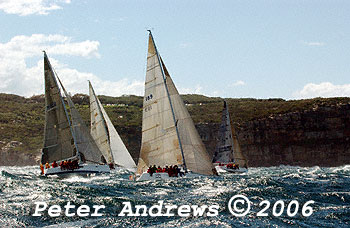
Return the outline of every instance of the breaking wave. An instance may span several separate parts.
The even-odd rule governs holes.
[[[108,175],[102,175],[90,178],[76,177],[65,179],[40,177],[38,167],[0,167],[0,227],[7,227],[148,227],[284,227],[288,226],[303,227],[350,227],[350,165],[330,168],[314,167],[293,167],[285,166],[265,168],[251,168],[248,173],[240,175],[228,174],[216,177],[203,176],[190,179],[176,179],[165,181],[153,181],[137,182],[129,181],[130,172],[126,170],[115,171]],[[155,204],[162,199],[166,204],[181,205],[220,205],[219,215],[214,217],[205,216],[201,217],[118,217],[123,202],[129,201],[133,204],[150,206]],[[45,214],[41,217],[33,217],[34,202],[43,201],[50,205],[58,204],[62,207],[68,202],[78,205],[105,205],[104,216],[100,217],[68,217],[62,216],[53,218]],[[284,214],[279,217],[270,216],[264,217],[257,217],[256,213],[260,210],[259,203],[263,200],[268,200],[272,203],[278,200],[288,201],[297,200],[301,204],[309,200],[314,200],[313,213],[310,217],[304,217],[299,214],[291,218]],[[227,209],[227,201],[236,194],[246,195],[252,203],[252,209],[250,213],[242,218],[233,217]]]

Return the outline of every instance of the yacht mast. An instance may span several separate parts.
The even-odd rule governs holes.
[[[166,77],[163,69],[163,65],[161,60],[155,43],[153,37],[151,30],[146,30],[148,31],[150,35],[154,46],[158,61],[160,65],[161,71],[162,74],[165,87],[169,101],[172,113],[174,123],[176,131],[180,149],[183,160],[183,164],[185,171],[187,170],[184,153],[183,149],[182,144],[179,133],[176,119],[173,107],[172,102],[170,98],[168,87],[166,83]]]
[[[57,94],[59,94],[66,116],[70,128],[70,132],[71,132],[73,138],[74,144],[76,151],[76,158],[77,156],[79,160],[81,163],[80,153],[76,144],[76,138],[74,132],[72,128],[71,122],[69,118],[68,112],[65,105],[64,100],[60,92]],[[54,73],[54,78],[53,76],[54,81],[58,88],[59,88],[58,85],[56,78],[57,77],[59,81],[59,79],[56,73],[53,69],[47,55],[45,51],[43,51],[44,53],[44,59],[46,59],[51,71]]]

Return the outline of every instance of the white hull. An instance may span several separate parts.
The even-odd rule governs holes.
[[[248,169],[247,168],[231,169],[230,169],[225,166],[215,166],[216,169],[218,173],[234,173],[239,174],[248,172]]]
[[[136,181],[140,181],[155,180],[165,180],[181,178],[191,178],[198,177],[201,175],[194,173],[186,173],[186,174],[182,176],[178,175],[178,177],[169,177],[168,173],[153,173],[153,174],[151,177],[149,173],[145,172],[138,177],[136,177]]]
[[[62,169],[59,167],[45,169],[45,176],[58,175],[56,176],[62,177],[66,177],[75,175],[84,176],[90,176],[98,174],[106,173],[110,173],[110,169],[108,165],[88,164],[81,164],[78,169],[71,170],[67,169]]]

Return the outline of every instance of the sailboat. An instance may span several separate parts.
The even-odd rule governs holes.
[[[44,141],[42,152],[41,163],[46,164],[47,168],[43,173],[47,176],[51,175],[68,176],[73,174],[86,175],[111,172],[108,165],[104,164],[105,159],[95,142],[70,97],[51,65],[46,53],[44,51],[44,66],[45,88],[45,118]],[[66,103],[61,93],[57,80],[58,80],[65,95]],[[52,162],[53,167],[49,168]]]
[[[110,167],[114,167],[114,165],[122,167],[134,172],[136,171],[136,165],[134,161],[122,140],[116,130],[100,101],[97,97],[91,84],[89,80],[90,113],[91,119],[91,134],[96,143],[106,160]]]
[[[215,170],[213,166],[210,158],[190,116],[190,115],[184,104],[156,47],[151,31],[149,31],[149,37],[147,63],[147,68],[145,84],[145,89],[143,105],[142,130],[142,138],[140,154],[137,167],[136,180],[166,179],[171,178],[166,172],[153,173],[151,176],[147,171],[149,167],[155,165],[156,167],[175,166],[181,167],[186,177],[195,176],[199,174],[212,175]]]
[[[241,173],[247,172],[247,159],[242,155],[240,147],[238,141],[237,136],[234,129],[231,125],[230,117],[227,103],[224,100],[224,107],[222,113],[222,121],[219,130],[218,139],[218,143],[213,158],[213,162],[215,167],[218,172],[222,172]]]

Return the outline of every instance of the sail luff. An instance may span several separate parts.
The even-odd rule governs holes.
[[[164,84],[169,101],[173,119],[176,131],[177,137],[178,137],[178,141],[182,156],[184,169],[187,170],[186,164],[185,157],[181,140],[178,129],[177,122],[175,115],[174,110],[171,99],[170,100],[169,90],[167,85],[166,78],[164,71],[164,69],[165,65],[164,65],[162,60],[161,59],[154,41],[153,36],[150,30],[149,31],[150,36],[152,40],[152,42],[154,47],[158,62],[160,66],[160,67],[164,82]]]
[[[219,139],[213,159],[213,162],[226,163],[233,163],[234,161],[234,152],[232,134],[232,130],[231,126],[229,113],[226,101],[224,101],[224,107],[222,113],[222,119],[219,130],[218,135],[218,139]]]
[[[149,165],[163,166],[168,165],[184,165],[184,160],[187,168],[196,173],[205,174],[213,174],[213,167],[211,161],[203,143],[201,140],[187,109],[184,104],[162,60],[155,47],[153,38],[151,32],[149,37],[145,86],[145,92],[143,104],[142,135],[142,141],[137,173],[141,174],[142,172],[146,171]]]
[[[237,164],[241,167],[248,168],[248,161],[246,157],[243,154],[241,150],[240,145],[238,141],[238,137],[237,135],[234,127],[232,123],[232,135],[234,151],[234,154],[233,154],[236,165]]]
[[[100,105],[98,101],[98,99],[90,82],[89,80],[89,91],[90,109],[91,127],[90,131],[92,136],[100,150],[106,159],[108,164],[114,163],[114,161],[112,151],[110,144],[110,140],[108,131],[105,120],[102,113]]]
[[[74,136],[66,107],[57,82],[55,76],[53,69],[47,56],[44,50],[44,66],[45,88],[45,119],[44,142],[41,161],[43,163],[64,160],[64,159],[77,157],[77,148],[74,142]]]
[[[72,119],[72,129],[76,136],[76,143],[79,150],[79,154],[81,161],[85,162],[98,163],[105,163],[105,158],[96,144],[89,131],[85,123],[76,108],[68,93],[65,89],[58,76],[56,75],[65,94],[69,106]]]
[[[185,158],[186,158],[187,166],[190,170],[197,173],[209,175],[213,174],[213,166],[211,160],[207,151],[200,137],[192,119],[183,101],[172,80],[168,71],[163,61],[164,72],[167,78],[166,82],[168,86],[171,99],[173,103],[176,116],[179,133],[183,147]]]
[[[91,122],[91,131],[94,138],[102,153],[109,154],[111,161],[108,163],[113,163],[119,166],[125,167],[131,169],[135,169],[136,165],[134,161],[122,140],[119,135],[100,101],[96,95],[92,86],[89,81],[90,93],[90,100]]]
[[[76,156],[74,156],[79,158],[79,161],[81,161],[79,150],[78,145],[77,147],[76,139],[73,128],[72,123],[70,120],[68,112],[64,102],[63,96],[59,93],[61,101],[62,101],[63,106],[66,116],[68,122],[70,127],[70,129],[73,139],[76,150]],[[60,83],[60,84],[62,87],[64,91],[65,91],[61,82],[56,73],[52,67],[50,62],[48,61],[50,67],[52,72],[53,72],[53,78],[55,82],[55,83],[58,87],[58,84],[56,78],[56,76]],[[46,56],[46,53],[45,54]]]
[[[242,167],[247,167],[247,162],[241,151],[235,130],[233,125],[231,122],[228,106],[226,101],[224,101],[224,108],[222,112],[222,121],[219,129],[218,136],[219,141],[218,142],[216,150],[213,157],[213,163],[235,163]]]
[[[131,169],[135,169],[136,165],[128,150],[125,145],[110,119],[98,98],[97,99],[98,105],[100,106],[103,117],[107,125],[109,136],[111,152],[113,156],[113,159],[114,163],[120,166]]]
[[[96,102],[96,106],[98,111],[98,115],[104,116],[102,114],[101,107],[103,108],[100,103],[98,98],[97,97],[93,88],[90,81],[88,81],[89,83],[89,93],[90,91],[89,97],[93,97],[93,102]],[[105,134],[108,135],[108,131],[107,126],[105,121],[102,122],[103,126],[104,131],[105,129]],[[107,136],[108,144],[110,141],[108,137]],[[91,100],[90,103],[91,105]]]
[[[141,148],[137,168],[137,173],[140,174],[147,170],[149,165],[165,166],[168,165],[183,165],[183,157],[180,150],[178,137],[176,131],[168,96],[165,89],[161,66],[158,60],[151,36],[149,35],[147,60],[147,64],[145,84],[145,90],[143,103],[142,126],[142,135]]]

